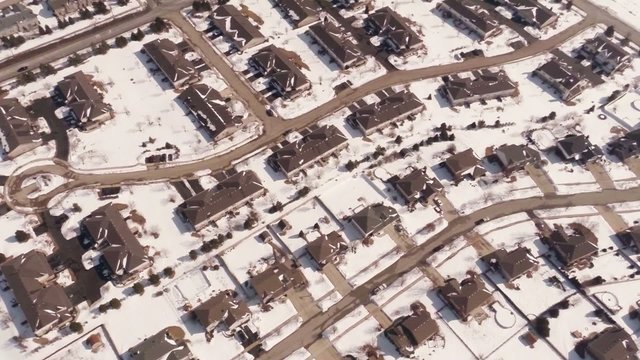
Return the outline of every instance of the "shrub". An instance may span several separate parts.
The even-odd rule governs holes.
[[[154,33],[158,34],[167,31],[169,26],[167,22],[163,19],[159,17],[156,17],[154,21],[150,24],[149,29]]]
[[[549,317],[553,318],[557,318],[559,315],[559,309],[557,308],[552,308],[548,310],[548,313]]]
[[[298,190],[297,193],[300,198],[305,196],[309,194],[311,190],[308,186],[304,186],[304,187]]]
[[[39,68],[40,72],[40,74],[44,77],[49,76],[47,75],[52,75],[57,73],[57,71],[54,66],[53,66],[50,64],[40,64]]]
[[[16,81],[18,85],[25,85],[29,83],[33,82],[37,79],[35,74],[31,71],[29,70],[23,72],[19,74]]]
[[[128,4],[130,0],[118,0],[117,3],[120,6],[124,6],[128,5]]]
[[[77,53],[74,53],[67,58],[67,62],[69,66],[76,66],[82,64],[84,61],[82,57],[82,56]]]
[[[0,253],[0,264],[4,262],[5,260],[6,262],[6,256],[2,253]]]
[[[123,36],[119,36],[115,38],[115,45],[119,48],[123,48],[128,44],[128,40]]]
[[[93,2],[94,13],[97,14],[106,14],[110,11],[109,10],[106,5],[103,1]]]
[[[395,138],[394,142],[399,145],[401,144],[403,140],[402,136],[399,135]]]
[[[15,233],[15,237],[18,243],[23,243],[27,242],[30,238],[31,236],[26,232],[22,230],[17,230]]]
[[[614,33],[615,33],[615,29],[613,25],[611,25],[607,27],[604,33],[605,36],[610,38],[613,37]]]
[[[208,253],[212,251],[213,250],[213,246],[208,242],[204,242],[200,248],[200,250],[204,253]]]
[[[144,294],[145,291],[143,283],[137,282],[133,284],[133,290],[136,294],[140,295]]]
[[[230,232],[227,232],[225,236],[227,240],[228,239],[232,239],[233,237],[233,236],[232,232],[228,231]]]
[[[171,278],[173,278],[175,276],[175,272],[173,268],[171,267],[166,267],[163,271],[163,273],[166,277]]]
[[[243,224],[243,226],[245,230],[249,230],[255,227],[256,223],[254,222],[256,221],[251,218],[247,218]]]
[[[158,275],[154,273],[149,276],[149,281],[153,286],[157,286],[160,285],[160,279],[159,275]]]
[[[82,212],[82,210],[81,206],[77,203],[73,203],[72,206],[72,211],[77,213]]]
[[[97,55],[103,55],[107,53],[110,49],[110,46],[105,42],[107,41],[103,41],[95,48],[93,50],[94,54]]]
[[[349,160],[345,165],[345,168],[350,172],[354,170],[357,166],[357,165],[353,160]]]
[[[546,338],[550,335],[549,321],[547,318],[543,317],[537,317],[534,321],[534,325],[536,332],[537,332],[542,336]]]
[[[189,250],[189,255],[190,259],[195,260],[196,260],[198,256],[198,252],[195,250],[191,250],[190,252]]]
[[[98,308],[99,312],[102,313],[106,313],[108,311],[109,307],[109,305],[107,304],[100,304]]]
[[[69,328],[72,332],[77,333],[82,333],[83,331],[83,327],[81,323],[77,322],[72,322],[69,324]]]
[[[119,299],[115,298],[114,298],[109,301],[109,306],[112,308],[117,310],[117,309],[121,308],[121,303]]]

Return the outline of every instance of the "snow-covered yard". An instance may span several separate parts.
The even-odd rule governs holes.
[[[373,238],[373,244],[369,245],[365,245],[359,240],[351,242],[349,251],[345,255],[343,260],[337,266],[340,271],[350,284],[355,287],[364,283],[398,259],[402,254],[400,250],[396,247],[396,243],[387,234]]]

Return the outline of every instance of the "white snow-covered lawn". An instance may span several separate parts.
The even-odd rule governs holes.
[[[509,360],[513,358],[514,354],[517,354],[518,359],[522,360],[555,359],[562,359],[545,341],[538,341],[532,346],[527,346],[521,338],[528,333],[528,329],[524,327],[518,334],[514,334],[511,338],[504,343],[487,358],[489,360]]]
[[[367,345],[371,345],[375,347],[378,339],[382,337],[378,329],[380,325],[373,317],[369,317],[347,332],[342,334],[339,339],[331,341],[333,345],[340,354],[344,356],[349,355],[356,356],[356,358],[360,358],[365,355],[364,346]]]
[[[354,310],[348,314],[344,317],[337,321],[330,327],[323,331],[322,335],[326,338],[332,342],[339,337],[346,333],[350,328],[354,327],[363,320],[369,316],[368,311],[364,307],[360,305]]]
[[[317,270],[315,262],[308,256],[303,256],[298,259],[303,273],[308,282],[308,286],[307,289],[316,302],[329,296],[330,293],[334,290],[334,286],[323,272]]]
[[[421,280],[424,276],[421,270],[415,268],[402,276],[390,284],[384,289],[371,297],[372,301],[379,306],[382,306],[396,297],[398,293],[409,287],[416,282]]]
[[[629,6],[631,4],[626,0],[589,0],[589,2],[593,3],[604,9],[608,12],[611,13],[622,20],[628,25],[637,29],[640,30],[640,11],[637,7]]]
[[[263,339],[263,343],[265,350],[268,350],[282,340],[296,331],[302,322],[302,318],[298,317],[297,318],[293,318],[281,325],[281,327],[270,335]]]
[[[287,360],[306,360],[311,357],[311,354],[304,348],[300,348],[284,359]]]
[[[613,316],[616,321],[631,334],[635,334],[640,328],[640,323],[635,319],[630,318],[629,313],[630,308],[638,308],[638,299],[640,296],[640,282],[636,279],[632,280],[612,283],[606,283],[602,285],[591,287],[590,292],[591,296],[601,301],[605,306],[613,312]]]
[[[364,283],[398,259],[402,255],[396,244],[387,234],[381,236],[373,237],[373,244],[368,246],[364,245],[361,241],[351,241],[351,247],[337,267],[350,284],[355,287]]]
[[[538,234],[539,231],[533,222],[534,221],[522,219],[523,221],[514,222],[514,223],[496,228],[487,232],[481,232],[482,237],[497,249],[504,248],[507,250],[512,250],[519,246],[524,246],[531,250],[535,257],[547,252],[547,248],[541,241]]]
[[[436,268],[440,274],[446,278],[454,278],[460,281],[466,277],[468,272],[481,273],[483,264],[479,259],[479,255],[473,247],[469,245],[461,249],[452,257],[440,265],[436,266]]]
[[[55,360],[77,359],[78,360],[117,360],[119,357],[114,348],[112,348],[107,340],[107,337],[103,328],[101,327],[88,332],[63,348],[48,359]],[[86,343],[88,337],[97,333],[100,337],[104,346],[98,349],[97,352],[92,352],[91,348]]]
[[[263,243],[256,238],[248,238],[224,253],[222,257],[228,269],[238,280],[241,283],[249,279],[249,272],[254,274],[259,273],[266,269],[273,258],[273,249],[271,245]]]
[[[319,196],[320,199],[327,207],[338,219],[342,219],[346,216],[350,216],[365,207],[382,201],[386,198],[386,194],[369,179],[365,176],[356,176],[345,181],[322,192]]]
[[[551,162],[545,168],[545,170],[555,185],[558,194],[571,194],[581,192],[586,192],[597,191],[601,189],[590,171],[577,164],[558,162]]]

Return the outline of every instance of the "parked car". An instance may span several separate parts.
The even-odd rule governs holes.
[[[380,291],[384,290],[387,286],[386,284],[382,284],[371,290],[371,295],[377,295]]]
[[[489,218],[487,217],[485,217],[480,219],[475,222],[475,225],[479,225],[488,221],[489,221]]]

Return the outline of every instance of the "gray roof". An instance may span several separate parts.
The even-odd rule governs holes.
[[[554,249],[559,258],[564,265],[570,265],[577,261],[594,255],[598,252],[597,239],[591,231],[584,227],[579,231],[574,230],[573,234],[567,234],[565,230],[557,227],[546,240]]]
[[[471,314],[476,309],[486,304],[492,297],[490,292],[486,289],[483,281],[477,276],[472,276],[462,280],[461,284],[457,279],[450,278],[446,280],[444,285],[439,288],[442,295],[449,303],[460,317],[464,318]]]
[[[236,121],[232,113],[219,92],[205,84],[193,84],[188,87],[179,95],[179,99],[183,102],[198,119],[202,124],[213,139],[227,128],[240,125],[242,121]]]
[[[327,16],[324,21],[310,26],[309,31],[331,55],[333,57],[338,61],[345,64],[359,60],[364,59],[362,53],[353,41],[349,38],[349,34],[345,29],[334,22],[335,20],[331,19]]]
[[[484,261],[490,264],[496,263],[506,277],[508,281],[516,278],[530,271],[536,267],[537,263],[535,259],[531,255],[528,248],[523,247],[518,247],[510,251],[505,250],[504,248],[498,249],[482,258]]]
[[[177,207],[176,211],[182,214],[185,219],[195,227],[213,218],[222,214],[237,205],[263,191],[264,188],[258,176],[252,171],[242,171],[231,176],[209,189],[203,191],[189,198]]]
[[[490,32],[498,27],[498,22],[489,15],[487,11],[480,8],[477,4],[467,0],[445,0],[441,2],[467,20],[483,32]]]
[[[554,12],[537,1],[533,0],[504,0],[511,8],[515,10],[518,16],[519,16],[528,23],[537,27],[542,27],[551,20],[557,17],[557,16]]]
[[[380,31],[381,35],[386,37],[402,49],[412,48],[417,45],[423,43],[420,38],[408,23],[408,20],[401,16],[389,7],[385,6],[372,13],[367,17],[367,21],[375,26]]]
[[[61,323],[73,318],[75,310],[63,288],[51,280],[54,275],[53,271],[43,253],[35,250],[31,251],[8,260],[2,264],[1,269],[10,288],[12,289],[17,302],[23,311],[29,324],[34,332],[53,323]]]
[[[484,173],[484,167],[483,167],[480,159],[474,153],[472,147],[461,152],[459,152],[449,157],[445,160],[445,164],[451,173],[456,177],[465,172],[473,168],[477,168],[478,172],[474,170],[474,175],[479,172]]]
[[[622,328],[615,326],[611,326],[601,331],[593,338],[588,342],[586,350],[594,360],[628,360],[637,359],[638,348],[633,338]]]
[[[231,291],[222,291],[196,307],[192,310],[200,323],[207,329],[210,325],[216,325],[221,322],[225,322],[228,326],[233,325],[237,319],[239,319],[251,313],[246,303],[240,299],[231,296]]]
[[[377,102],[366,105],[354,111],[349,117],[359,124],[365,131],[376,128],[392,120],[400,120],[404,119],[409,115],[423,110],[425,106],[416,96],[415,94],[406,90],[397,93],[393,93]]]
[[[305,284],[306,280],[300,269],[295,267],[293,263],[289,260],[285,260],[282,262],[277,262],[266,269],[262,272],[250,278],[250,284],[262,302],[266,303],[270,301],[278,298],[284,294],[289,289]]]
[[[472,76],[466,77],[462,77],[458,75],[453,75],[445,82],[444,87],[453,100],[458,100],[470,98],[476,96],[480,96],[489,95],[506,91],[515,91],[517,87],[503,70],[493,72],[487,69],[474,72]]]
[[[13,98],[0,99],[0,147],[9,152],[13,150],[20,145],[41,141],[40,136],[33,129],[31,125],[31,117],[25,108],[21,105],[17,99]]]
[[[77,118],[82,121],[87,120],[91,121],[111,111],[111,107],[103,101],[102,97],[95,88],[92,82],[92,76],[85,74],[81,70],[65,77],[62,81],[58,82],[58,88],[66,100],[71,110]]]
[[[129,350],[131,356],[131,360],[181,360],[192,359],[193,356],[186,342],[182,341],[177,341],[171,338],[168,331],[164,330],[146,339]]]
[[[21,3],[17,3],[4,8],[0,9],[0,29],[5,29],[13,27],[23,22],[27,21],[31,21],[35,20],[37,23],[37,17],[31,10]]]
[[[282,170],[288,174],[316,160],[322,156],[332,151],[347,141],[343,133],[335,126],[331,125],[327,126],[323,126],[305,135],[297,141],[284,146],[269,156],[269,161],[277,164]]]
[[[327,235],[323,234],[309,243],[306,248],[307,251],[312,258],[319,264],[323,264],[330,260],[334,256],[347,249],[347,243],[341,235],[337,231],[333,231]]]
[[[396,210],[392,207],[381,204],[374,204],[364,208],[351,216],[351,220],[366,234],[374,233],[380,230],[386,226],[399,219],[399,216]]]
[[[161,70],[169,79],[173,83],[188,79],[194,78],[198,75],[196,69],[192,62],[186,59],[176,44],[167,38],[160,38],[144,44],[143,47],[147,53],[154,61]]]
[[[563,152],[570,156],[573,156],[581,154],[584,152],[589,150],[592,146],[592,145],[588,138],[584,135],[580,134],[581,135],[576,135],[568,136],[557,141],[557,146],[563,150]]]
[[[279,6],[288,16],[291,20],[295,26],[297,26],[304,21],[308,19],[313,18],[317,15],[319,11],[319,7],[315,0],[274,0],[277,6]]]
[[[122,275],[131,273],[139,267],[150,262],[144,249],[132,232],[116,206],[110,203],[95,210],[83,220],[82,224],[84,230],[98,245],[103,244],[107,246],[102,250],[103,256],[113,272],[118,275]]]
[[[428,197],[437,192],[443,189],[442,184],[436,179],[429,178],[423,169],[415,169],[403,177],[396,179],[393,183],[394,186],[400,190],[403,196],[412,197],[416,197],[423,196]],[[404,200],[410,200],[409,198]]]
[[[554,81],[557,85],[570,92],[577,91],[579,86],[585,79],[581,73],[572,67],[556,58],[554,58],[537,68],[536,71],[543,73]]]
[[[233,5],[225,4],[217,7],[212,11],[210,16],[214,25],[230,39],[238,49],[243,49],[252,41],[256,44],[266,40],[264,36],[257,27],[252,24],[247,17],[246,17],[235,7]]]
[[[507,144],[509,145],[503,145],[499,147],[494,152],[503,156],[506,161],[507,162],[502,164],[507,167],[516,165],[520,165],[532,162],[536,162],[540,160],[540,156],[537,151],[525,145]],[[499,158],[502,163],[503,159],[499,156]]]

